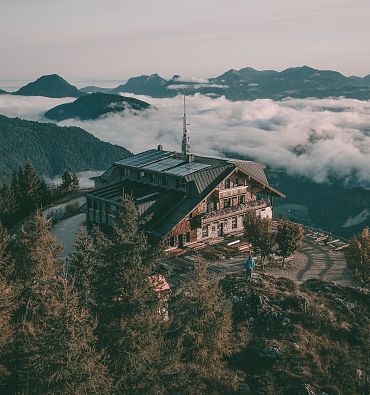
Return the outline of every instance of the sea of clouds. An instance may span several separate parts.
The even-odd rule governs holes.
[[[287,99],[282,101],[264,100],[231,102],[223,97],[217,98],[197,95],[192,97],[187,97],[187,111],[192,147],[192,151],[201,154],[215,155],[232,154],[262,162],[275,168],[283,169],[290,175],[309,177],[317,182],[326,182],[335,178],[347,183],[370,188],[370,101],[362,101],[342,98],[324,99]],[[58,124],[80,126],[102,140],[121,145],[134,152],[138,152],[155,147],[161,143],[168,150],[179,150],[182,132],[183,100],[181,96],[167,99],[155,99],[143,96],[134,96],[153,105],[153,108],[143,112],[141,117],[129,112],[112,114],[94,121],[67,120]],[[71,98],[61,99],[0,95],[0,114],[42,121],[44,112],[56,105],[75,100]]]

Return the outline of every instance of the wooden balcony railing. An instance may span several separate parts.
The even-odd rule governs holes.
[[[219,197],[220,199],[239,195],[241,194],[244,194],[248,192],[248,186],[238,186],[231,188],[223,189],[219,191]]]
[[[249,211],[268,207],[270,206],[268,200],[259,200],[255,201],[251,201],[244,204],[240,204],[236,206],[221,209],[217,210],[207,213],[201,214],[201,223],[204,224],[215,221],[224,219],[234,215],[239,215],[245,213]]]

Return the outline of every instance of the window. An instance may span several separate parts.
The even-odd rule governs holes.
[[[186,182],[185,179],[181,178],[176,178],[176,188],[178,189],[185,190],[186,186]]]
[[[245,195],[239,195],[238,198],[238,204],[244,204],[245,202]]]
[[[180,179],[180,189],[185,190],[186,188],[186,183],[185,179],[181,178],[183,179]]]
[[[149,173],[148,178],[150,183],[154,183],[154,173]]]
[[[224,208],[232,207],[231,206],[231,198],[226,198],[228,199],[224,199]]]
[[[163,186],[167,186],[168,184],[168,177],[167,176],[163,176],[162,179],[162,184]]]
[[[237,229],[237,217],[232,217],[231,223],[232,227],[232,229]]]
[[[225,180],[225,189],[227,189],[231,187],[231,183],[230,179],[226,179],[228,180]]]
[[[239,186],[244,186],[244,180],[243,178],[239,176],[239,177],[236,178],[236,185]]]
[[[190,242],[190,232],[187,232],[185,235],[185,242],[188,243]]]
[[[139,180],[140,180],[140,171],[137,171],[136,174],[136,179]]]
[[[209,235],[209,229],[208,225],[204,226],[203,225],[202,232],[202,237],[208,237]]]

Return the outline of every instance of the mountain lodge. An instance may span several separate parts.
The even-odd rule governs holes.
[[[225,158],[217,158],[189,153],[189,140],[186,127],[186,115],[184,109],[184,127],[181,153],[163,150],[162,146],[143,152],[113,163],[112,167],[100,176],[94,178],[96,189],[87,195],[87,225],[98,224],[109,227],[114,223],[115,213],[123,196],[131,196],[141,216],[147,217],[146,230],[151,237],[164,240],[166,249],[180,248],[242,232],[244,215],[252,209],[262,217],[272,217],[272,208],[276,198],[285,197],[282,193],[270,186],[264,171],[265,165],[256,162]]]

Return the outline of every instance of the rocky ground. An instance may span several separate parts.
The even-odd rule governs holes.
[[[318,395],[365,394],[366,370],[369,375],[369,319],[370,297],[368,291],[312,279],[300,285],[286,278],[276,278],[263,274],[257,275],[252,283],[246,284],[243,276],[236,274],[226,275],[222,281],[222,285],[233,305],[233,314],[236,337],[236,349],[230,360],[230,367],[243,371],[246,375],[244,387],[245,393],[256,394]]]

